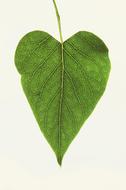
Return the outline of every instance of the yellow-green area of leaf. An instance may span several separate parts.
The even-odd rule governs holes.
[[[77,134],[84,123],[94,109],[97,103],[103,94],[108,80],[110,69],[110,61],[108,55],[108,50],[104,42],[92,33],[83,31],[77,33],[63,43],[63,40],[61,30],[60,19],[55,1],[54,2],[58,20],[61,43],[45,32],[41,31],[34,31],[29,33],[22,38],[17,48],[15,56],[15,64],[21,76],[21,82],[25,93],[40,128],[42,132],[54,151],[56,155],[58,163],[61,165],[63,157],[68,147]]]

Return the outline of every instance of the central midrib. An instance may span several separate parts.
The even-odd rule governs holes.
[[[60,96],[59,111],[59,118],[58,133],[58,162],[61,166],[62,159],[61,152],[61,124],[62,120],[61,122],[62,116],[62,108],[63,100],[64,86],[64,50],[63,43],[61,43],[61,89]]]

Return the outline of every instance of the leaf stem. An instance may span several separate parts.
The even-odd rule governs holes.
[[[56,3],[56,1],[54,0],[53,1],[56,13],[58,24],[59,31],[61,44],[61,91],[60,95],[59,110],[59,123],[58,121],[59,125],[58,138],[58,151],[57,160],[60,166],[61,166],[62,162],[62,157],[63,159],[62,155],[61,150],[61,129],[62,123],[61,125],[62,121],[62,106],[63,102],[64,86],[64,68],[65,70],[64,66],[65,68],[64,61],[64,48],[62,32],[61,28],[61,24],[60,17]]]
[[[58,24],[59,31],[61,44],[63,44],[63,39],[61,26],[61,22],[59,13],[58,8],[56,4],[56,1],[54,0],[53,1],[56,13]]]

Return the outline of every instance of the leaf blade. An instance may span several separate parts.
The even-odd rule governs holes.
[[[39,31],[35,31],[26,35],[20,42],[17,48],[15,56],[15,63],[18,70],[22,77],[22,85],[25,93],[41,130],[57,156],[57,162],[61,165],[63,157],[68,147],[79,131],[83,124],[92,112],[105,89],[110,71],[110,61],[108,55],[108,50],[104,43],[98,37],[91,33],[87,32],[79,32],[63,43],[63,61],[62,58],[62,44],[46,33]]]

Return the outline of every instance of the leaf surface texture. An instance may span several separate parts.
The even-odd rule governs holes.
[[[108,55],[108,49],[101,39],[89,32],[78,32],[63,43],[63,64],[62,61],[62,47],[61,43],[45,32],[39,31],[33,31],[24,36],[19,43],[15,55],[15,63],[18,70],[21,75],[21,80],[24,91],[41,130],[48,142],[51,146],[55,153],[59,164],[61,164],[64,154],[72,141],[86,120],[92,112],[103,93],[105,89],[109,75],[110,69],[110,61]]]

